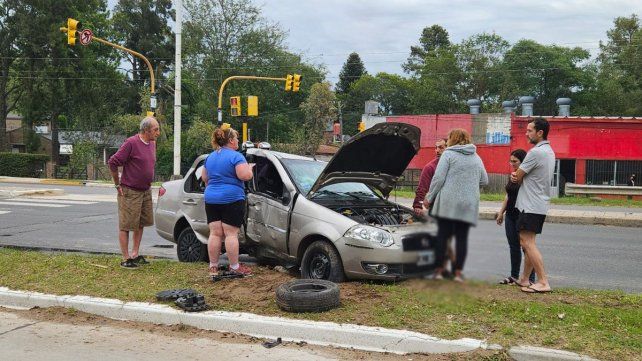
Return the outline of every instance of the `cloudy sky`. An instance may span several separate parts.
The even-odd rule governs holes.
[[[614,19],[619,16],[642,15],[642,0],[551,0],[475,1],[453,0],[446,1],[426,0],[254,0],[256,4],[262,6],[264,15],[270,21],[278,22],[289,34],[287,42],[291,50],[303,53],[308,61],[325,64],[329,72],[328,77],[333,84],[337,82],[339,72],[349,53],[353,51],[358,52],[365,64],[367,71],[372,74],[382,71],[402,74],[401,65],[406,60],[411,45],[416,45],[423,28],[435,24],[443,26],[449,33],[452,42],[458,42],[474,34],[485,32],[494,32],[512,43],[522,39],[531,39],[544,44],[556,44],[566,46],[581,46],[596,55],[600,40],[606,40],[606,31],[612,27]]]

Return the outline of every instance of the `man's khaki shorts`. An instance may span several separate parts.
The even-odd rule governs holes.
[[[119,229],[123,231],[133,231],[147,226],[151,226],[154,224],[153,217],[153,206],[152,202],[151,189],[144,191],[138,191],[121,185],[121,188],[123,195],[118,194]]]

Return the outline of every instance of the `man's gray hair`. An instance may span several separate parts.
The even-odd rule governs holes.
[[[140,132],[143,132],[151,128],[153,124],[153,121],[155,121],[155,118],[150,116],[146,116],[140,123],[140,128],[139,126]]]

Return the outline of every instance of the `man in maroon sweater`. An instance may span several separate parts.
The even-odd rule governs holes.
[[[143,256],[138,254],[144,227],[153,225],[153,213],[151,191],[151,184],[154,178],[154,173],[156,157],[156,140],[160,133],[159,125],[156,119],[148,116],[141,121],[139,133],[127,139],[113,156],[108,161],[111,174],[118,193],[119,233],[119,242],[123,259],[120,266],[130,269],[137,268],[139,264],[144,264],[148,263]],[[131,253],[129,253],[129,231],[133,231],[133,245]],[[122,167],[122,175],[119,176],[118,167]]]
[[[430,185],[439,161],[441,155],[446,148],[447,139],[439,139],[435,144],[435,149],[436,157],[425,166],[422,171],[420,176],[420,180],[416,190],[416,194],[413,203],[413,209],[417,215],[424,215],[424,205],[423,203],[427,193],[429,192]],[[455,258],[453,249],[452,248],[452,238],[448,240],[447,247],[447,256],[444,262],[443,268],[447,270],[447,264],[450,259],[451,265],[454,265]]]
[[[423,202],[428,191],[441,155],[446,148],[446,139],[439,139],[435,144],[435,149],[436,157],[425,166],[421,172],[419,184],[416,190],[416,195],[413,204],[413,208],[416,214],[423,215],[424,211]]]

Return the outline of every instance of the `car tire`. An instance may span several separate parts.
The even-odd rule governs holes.
[[[305,250],[301,264],[301,278],[308,279],[317,279],[326,280],[334,282],[344,282],[345,276],[341,259],[335,248],[328,241],[315,241]]]
[[[177,241],[177,256],[180,262],[206,262],[209,260],[207,248],[207,245],[202,243],[196,236],[191,227],[187,227],[180,232]]]
[[[289,312],[323,312],[340,306],[339,286],[335,283],[327,280],[309,279],[299,279],[290,282],[284,283],[278,286],[276,290],[276,301],[278,306],[283,310]]]

